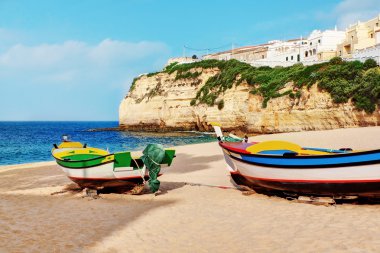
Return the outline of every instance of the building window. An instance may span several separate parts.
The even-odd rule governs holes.
[[[374,36],[372,32],[370,35],[370,38],[373,38]]]
[[[305,57],[308,57],[308,51],[305,51]]]
[[[316,53],[316,49],[313,49],[313,55],[317,54]]]
[[[321,42],[320,38],[318,41],[319,45]]]
[[[312,50],[309,50],[310,57],[312,54]]]
[[[376,23],[376,27],[380,26],[379,25],[379,23]]]
[[[288,57],[286,57],[286,61],[288,61]]]
[[[342,56],[342,51],[340,49],[339,54],[339,56]]]
[[[293,56],[291,56],[291,60],[293,60]]]
[[[310,42],[310,45],[312,45],[312,42]]]
[[[260,57],[263,59],[266,57],[263,55]]]

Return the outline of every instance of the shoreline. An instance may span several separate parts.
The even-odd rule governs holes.
[[[312,137],[313,135],[317,135],[325,133],[331,133],[338,132],[344,135],[347,133],[345,137],[347,138],[350,136],[351,132],[355,132],[356,129],[367,129],[371,132],[377,132],[376,129],[380,129],[380,126],[369,126],[365,127],[351,127],[334,129],[324,130],[313,130],[307,131],[287,132],[280,133],[260,134],[248,134],[250,141],[256,140],[257,141],[273,140],[275,139],[288,141],[296,143],[303,146],[311,146],[327,148],[338,148],[335,143],[327,141],[327,143],[322,142],[317,138]],[[198,135],[196,134],[214,135],[214,132],[185,131],[177,131],[173,132],[160,132],[156,135],[162,136],[162,134],[168,134],[168,136],[173,136],[178,137],[183,136],[180,134]],[[357,140],[351,143],[346,141],[344,143],[357,149],[376,149],[376,148],[380,149],[380,143],[377,145],[361,146],[359,141]],[[24,166],[31,164],[46,163],[50,162],[54,163],[54,160],[47,160],[45,161],[29,162],[17,164],[12,164],[0,165],[0,169],[7,169],[7,167]],[[217,142],[216,136],[214,140],[203,142],[186,144],[172,147],[180,147],[200,144]],[[145,134],[154,135],[154,132],[131,131],[131,132]],[[305,138],[304,134],[309,134],[310,138]],[[244,134],[233,132],[241,137]],[[139,152],[143,150],[134,150],[130,152]],[[222,128],[223,132],[229,132]],[[303,136],[301,138],[297,136]],[[307,143],[311,141],[311,144]]]
[[[32,168],[50,166],[55,164],[55,160],[48,160],[50,161],[45,161],[31,162],[18,164],[0,165],[0,171],[16,169],[28,168]]]

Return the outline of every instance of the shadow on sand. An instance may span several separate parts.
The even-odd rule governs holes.
[[[5,252],[23,252],[27,249],[32,252],[90,252],[91,248],[99,244],[108,237],[112,236],[118,231],[123,230],[136,220],[147,215],[155,209],[174,204],[177,201],[169,200],[162,200],[155,198],[148,201],[129,198],[121,199],[108,199],[86,200],[79,198],[73,198],[69,196],[60,197],[54,196],[16,195],[0,194],[2,200],[0,204],[2,228],[0,232],[0,238],[2,238],[2,244],[1,249]],[[146,224],[146,229],[149,229],[150,224]],[[126,247],[129,241],[126,240]]]
[[[247,186],[246,187],[247,183],[244,178],[235,176],[235,181],[231,176],[230,181],[236,188],[236,189],[241,191],[243,195],[248,196],[254,194],[259,194],[264,195],[270,198],[279,198],[290,201],[300,203],[318,205],[323,205],[327,206],[332,205],[348,204],[357,205],[380,205],[380,198],[376,197],[355,197],[351,198],[342,196],[340,197],[323,196],[311,195],[300,195],[296,193],[290,192],[286,192],[275,190],[270,190],[263,188],[251,188]]]
[[[177,153],[177,160],[174,161],[172,166],[166,169],[167,172],[174,173],[185,173],[198,171],[210,168],[211,166],[208,164],[210,163],[223,160],[223,155],[204,155],[206,156],[191,155],[183,153],[179,153],[178,155]]]

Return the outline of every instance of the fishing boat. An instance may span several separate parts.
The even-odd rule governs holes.
[[[380,149],[360,151],[348,148],[334,149],[303,147],[293,143],[279,140],[279,141],[250,142],[235,136],[224,136],[219,125],[214,122],[213,126],[216,133],[232,178],[238,184],[245,185],[257,190],[274,191],[300,195],[323,196],[338,198],[347,196],[368,197],[380,197]]]
[[[156,184],[156,188],[152,191],[158,190],[159,182],[156,178],[162,174],[162,169],[171,165],[175,155],[175,150],[171,149],[163,149],[161,145],[153,144],[149,144],[140,157],[133,157],[130,152],[109,153],[108,151],[93,147],[89,147],[85,144],[78,142],[69,141],[65,136],[62,143],[58,145],[54,144],[52,151],[52,155],[55,159],[58,165],[68,177],[82,188],[101,189],[107,187],[112,187],[129,186],[143,183],[148,180],[151,188]]]

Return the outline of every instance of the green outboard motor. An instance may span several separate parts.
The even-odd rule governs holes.
[[[165,156],[165,151],[162,145],[158,144],[148,144],[146,148],[144,149],[142,158],[141,159],[149,171],[149,178],[150,178],[148,182],[150,190],[154,193],[158,190],[160,186],[160,182],[157,178],[160,171],[160,165],[162,162]]]

